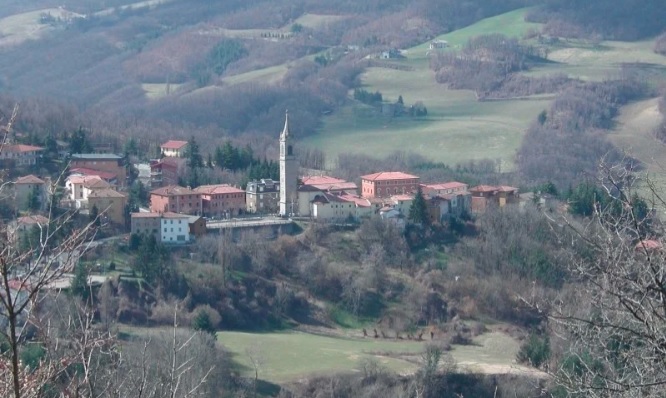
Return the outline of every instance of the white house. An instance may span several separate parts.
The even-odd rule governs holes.
[[[161,242],[167,244],[184,244],[190,242],[189,223],[189,216],[187,215],[167,212],[162,215],[160,222]]]
[[[87,206],[88,198],[91,192],[109,189],[113,187],[99,176],[86,176],[72,175],[67,178],[65,185],[69,192],[68,199],[74,203],[75,203],[76,208],[86,208]]]

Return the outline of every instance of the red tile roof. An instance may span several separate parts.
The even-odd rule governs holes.
[[[97,176],[91,176],[89,177],[84,177],[83,186],[87,188],[103,189],[107,189],[111,187],[111,185]]]
[[[103,171],[99,171],[88,168],[78,167],[70,169],[70,175],[74,175],[79,174],[83,176],[98,176],[103,179],[108,181],[109,180],[117,179],[117,175],[115,173]]]
[[[304,176],[300,179],[303,185],[314,185],[329,184],[333,184],[346,183],[346,181],[342,179],[337,178],[328,176]]]
[[[88,196],[90,198],[124,198],[127,196],[124,194],[116,191],[112,189],[102,189],[100,190],[91,192]]]
[[[26,175],[28,176],[23,176],[18,178],[15,183],[16,184],[43,184],[46,182],[34,175]]]
[[[420,177],[401,172],[379,172],[372,174],[366,175],[361,177],[363,180],[378,181],[399,180],[408,179],[418,179]]]
[[[217,194],[221,194],[240,193],[245,194],[245,191],[227,184],[219,184],[215,185],[206,185],[195,188],[194,191],[201,194],[212,195]]]
[[[422,184],[423,187],[435,190],[442,190],[455,189],[466,188],[467,184],[462,183],[453,181],[455,182],[438,183],[432,184]]]
[[[35,152],[44,150],[44,148],[35,146],[19,144],[14,144],[16,145],[6,145],[2,146],[1,151],[4,152],[17,152],[21,153],[30,152]]]
[[[49,223],[49,219],[41,215],[31,215],[29,216],[20,217],[16,220],[18,224],[27,225],[45,225]]]
[[[485,185],[480,185],[469,189],[469,191],[474,192],[494,192],[499,190],[498,187]]]
[[[162,150],[163,149],[168,149],[177,150],[182,148],[188,144],[188,142],[186,141],[170,140],[161,145]]]
[[[362,198],[356,195],[344,194],[339,196],[341,197],[340,198],[348,202],[352,202],[356,204],[359,207],[371,207],[371,203],[368,199]]]
[[[175,185],[171,185],[156,189],[150,192],[152,195],[165,196],[190,195],[197,194],[198,193],[188,188],[183,187]]]
[[[307,185],[313,187],[319,190],[326,191],[334,191],[357,190],[358,186],[352,182],[340,182],[342,183],[329,184],[325,184]]]

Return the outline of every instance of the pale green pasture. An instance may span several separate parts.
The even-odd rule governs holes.
[[[311,28],[315,29],[327,24],[339,21],[348,18],[343,15],[332,15],[312,14],[308,13],[301,16],[295,20],[291,23],[282,28],[289,31],[292,25],[297,23],[305,27]]]
[[[663,117],[658,109],[658,98],[636,102],[625,106],[621,110],[616,128],[611,132],[609,136],[614,145],[623,150],[629,155],[640,160],[646,168],[643,173],[654,186],[657,193],[662,197],[666,197],[666,145],[657,139],[653,133]],[[653,199],[651,190],[644,183],[640,188],[642,195],[649,200]],[[659,208],[666,211],[660,203]]]
[[[501,160],[504,170],[512,169],[515,152],[529,123],[543,110],[549,108],[550,97],[537,97],[524,100],[478,102],[473,92],[466,90],[450,90],[434,81],[433,73],[426,69],[407,71],[379,68],[370,68],[362,77],[367,90],[380,90],[385,98],[394,103],[401,94],[406,105],[410,105],[417,101],[423,101],[428,110],[428,117],[415,119],[409,117],[393,118],[382,117],[372,113],[364,105],[354,105],[346,107],[324,120],[324,125],[321,131],[302,140],[302,145],[315,147],[325,150],[330,159],[335,159],[339,153],[363,153],[381,157],[398,150],[418,153],[432,160],[452,164],[470,160],[486,159]]]
[[[218,332],[218,342],[226,347],[233,355],[233,360],[242,366],[241,373],[252,376],[254,371],[250,357],[260,360],[259,378],[274,382],[285,382],[312,375],[359,370],[361,361],[366,358],[374,358],[385,367],[402,374],[408,374],[417,369],[420,356],[427,342],[420,342],[405,340],[394,340],[333,337],[297,332],[262,333]],[[451,354],[455,361],[477,369],[486,365],[511,366],[519,347],[517,342],[508,336],[500,333],[489,333],[475,338],[475,345],[467,346],[455,346]]]

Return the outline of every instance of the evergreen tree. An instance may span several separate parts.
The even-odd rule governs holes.
[[[74,154],[83,153],[87,153],[92,152],[92,147],[87,139],[85,130],[80,126],[69,138],[69,147],[70,153]]]
[[[39,210],[41,206],[40,199],[40,194],[39,187],[35,185],[28,194],[27,201],[27,208],[32,211],[37,211]]]
[[[192,322],[192,326],[194,330],[204,332],[209,334],[215,337],[216,335],[216,330],[212,322],[208,313],[203,310],[199,310]]]
[[[198,144],[193,136],[188,142],[187,159],[187,165],[192,169],[205,167],[204,166],[203,158],[200,152]]]
[[[409,220],[416,224],[427,225],[429,222],[428,210],[426,201],[420,186],[417,191],[409,211]]]
[[[78,262],[75,268],[75,273],[71,283],[71,294],[78,296],[87,301],[90,296],[90,292],[88,284],[88,271],[86,267],[82,262]]]
[[[95,227],[99,227],[101,224],[99,214],[99,210],[97,206],[93,206],[90,211],[89,216],[90,223],[91,221]]]

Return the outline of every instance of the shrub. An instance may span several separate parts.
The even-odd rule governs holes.
[[[541,336],[534,332],[532,332],[529,337],[522,346],[517,356],[517,361],[524,363],[528,363],[537,368],[544,364],[551,356],[549,337],[547,335]]]

